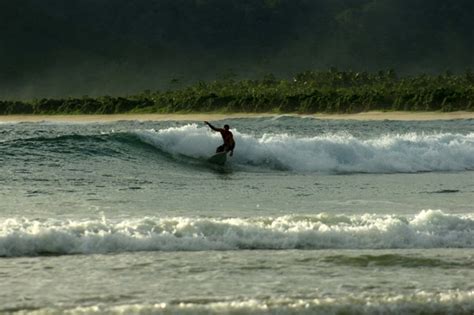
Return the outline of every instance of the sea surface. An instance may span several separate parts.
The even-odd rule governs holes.
[[[229,123],[237,143],[234,156],[223,167],[206,161],[221,142],[221,137],[199,121],[76,123],[0,123],[0,313],[33,314],[437,314],[474,314],[474,120],[426,121],[372,121],[322,120],[309,117],[276,116],[263,118],[241,118],[213,122],[218,126]]]

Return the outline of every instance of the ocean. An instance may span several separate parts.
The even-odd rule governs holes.
[[[236,140],[236,151],[223,167],[206,161],[223,140],[200,121],[36,122],[0,123],[0,314],[31,314],[474,314],[474,119],[426,121],[368,121],[330,120],[282,115],[273,117],[235,118],[212,122],[217,126],[229,124]]]

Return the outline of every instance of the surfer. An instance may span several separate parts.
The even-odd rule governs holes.
[[[216,149],[216,153],[225,152],[230,152],[230,156],[233,156],[233,152],[235,145],[235,141],[234,141],[232,132],[228,129],[230,129],[229,125],[224,125],[224,128],[217,128],[212,125],[209,122],[205,121],[203,122],[208,125],[213,131],[220,132],[223,139],[224,143]]]

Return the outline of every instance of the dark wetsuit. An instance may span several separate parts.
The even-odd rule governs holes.
[[[231,152],[231,156],[233,155],[233,151],[235,146],[235,141],[234,141],[232,132],[227,129],[221,128],[216,128],[212,125],[210,123],[206,122],[211,129],[215,131],[220,132],[223,139],[224,143],[216,149],[216,153],[223,152]]]

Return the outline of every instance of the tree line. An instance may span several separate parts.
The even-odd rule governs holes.
[[[112,96],[53,99],[37,99],[29,101],[0,101],[0,115],[17,114],[107,114],[130,113],[185,113],[208,112],[238,112],[261,113],[265,112],[286,113],[354,113],[373,110],[390,111],[441,111],[474,110],[474,75],[470,70],[463,74],[454,74],[447,72],[441,75],[421,75],[400,77],[392,70],[372,72],[339,71],[335,68],[325,71],[307,71],[299,73],[290,79],[279,79],[270,74],[255,80],[237,80],[229,78],[207,82],[201,82],[182,88],[152,91],[148,90],[136,95],[118,97]]]
[[[147,89],[166,89],[170,78],[180,77],[182,86],[201,80],[209,81],[219,78],[229,71],[235,72],[240,79],[257,79],[266,73],[273,73],[279,77],[290,78],[292,74],[309,69],[326,69],[332,66],[360,71],[374,71],[393,68],[402,74],[443,73],[447,68],[457,73],[474,67],[474,18],[474,0],[191,0],[46,0],[0,1],[0,98],[27,99],[38,97],[98,96],[102,93],[115,96],[134,93]]]

